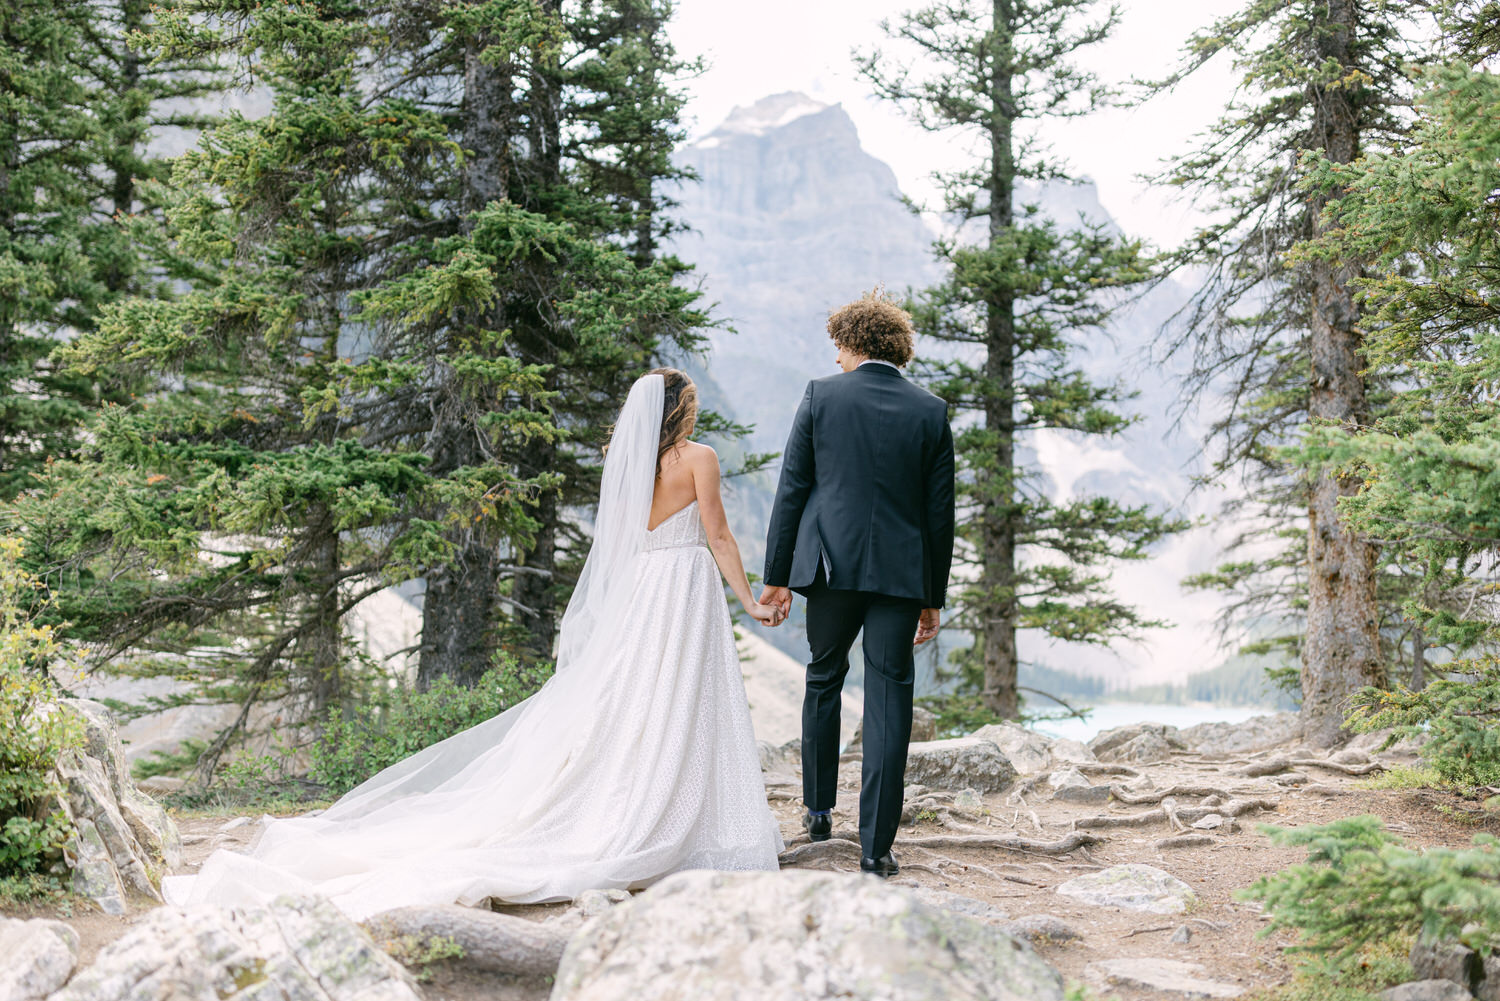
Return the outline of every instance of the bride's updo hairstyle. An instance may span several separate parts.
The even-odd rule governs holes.
[[[698,413],[698,398],[695,383],[683,372],[673,368],[657,368],[648,373],[661,375],[664,380],[664,395],[663,412],[657,460],[657,473],[660,474],[662,456],[692,436]]]

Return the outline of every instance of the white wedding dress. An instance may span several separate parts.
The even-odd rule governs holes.
[[[291,891],[321,893],[355,919],[409,904],[480,903],[488,898],[521,903],[571,899],[589,888],[637,888],[684,869],[774,870],[784,842],[768,806],[722,582],[694,502],[647,531],[661,404],[660,375],[640,380],[621,415],[606,462],[594,547],[560,628],[558,671],[531,699],[375,775],[320,814],[279,820],[270,818],[250,852],[215,851],[195,875],[166,877],[162,888],[168,903],[251,903]]]

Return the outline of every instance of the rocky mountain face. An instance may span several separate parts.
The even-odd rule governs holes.
[[[897,180],[889,167],[863,150],[853,122],[843,108],[785,92],[737,109],[716,129],[680,150],[678,158],[701,178],[672,193],[681,202],[677,213],[693,230],[678,237],[673,250],[697,267],[697,276],[727,327],[713,333],[704,394],[711,404],[756,427],[749,446],[760,451],[780,450],[807,380],[836,372],[825,323],[828,312],[880,283],[896,294],[939,280],[930,245],[936,234],[903,204]],[[1112,442],[1055,431],[1032,435],[1028,446],[1045,473],[1045,488],[1057,499],[1091,492],[1181,509],[1189,502],[1189,481],[1196,468],[1198,428],[1178,424],[1179,380],[1156,359],[1160,331],[1184,301],[1184,290],[1167,283],[1122,310],[1106,334],[1083,334],[1079,362],[1095,379],[1121,381],[1140,393],[1129,407],[1141,420]],[[1211,566],[1216,550],[1206,528],[1173,541],[1152,562],[1120,571],[1117,590],[1150,597],[1152,614],[1177,624],[1141,645],[1106,651],[1054,646],[1039,636],[1023,637],[1023,656],[1057,668],[1133,682],[1169,680],[1212,665],[1214,598],[1182,595],[1178,583],[1185,574]],[[730,515],[752,571],[762,562],[764,529],[775,484],[775,466],[761,474],[731,482]],[[1020,198],[1063,226],[1077,225],[1080,217],[1112,225],[1091,183],[1033,188]],[[770,642],[800,659],[806,645],[795,624],[761,634]],[[919,353],[945,349],[919,343]]]

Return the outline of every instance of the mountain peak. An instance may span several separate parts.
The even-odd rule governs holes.
[[[834,106],[816,100],[800,92],[790,91],[765,97],[746,107],[736,106],[725,120],[710,135],[740,134],[759,135],[789,124],[797,119],[824,111]]]

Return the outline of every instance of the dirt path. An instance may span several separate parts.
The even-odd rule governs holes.
[[[1275,810],[1240,817],[1235,831],[1213,831],[1208,846],[1159,850],[1155,842],[1175,833],[1164,819],[1147,826],[1092,830],[1102,842],[1057,858],[995,849],[902,847],[916,838],[979,832],[1048,841],[1064,837],[1080,817],[1138,814],[1153,805],[1083,804],[1050,799],[1042,786],[1026,793],[1024,781],[1011,791],[983,796],[981,805],[969,804],[964,830],[957,830],[926,812],[902,829],[895,848],[904,868],[896,883],[957,893],[992,904],[1012,918],[1044,914],[1060,918],[1082,935],[1076,942],[1040,944],[1040,952],[1070,980],[1083,980],[1086,965],[1105,958],[1158,957],[1202,964],[1215,979],[1244,985],[1248,994],[1286,982],[1293,971],[1282,950],[1290,939],[1257,937],[1264,924],[1256,904],[1234,899],[1237,890],[1304,857],[1303,850],[1274,847],[1257,825],[1302,826],[1365,813],[1374,814],[1413,845],[1467,846],[1476,830],[1439,810],[1447,796],[1429,792],[1361,789],[1358,778],[1308,768],[1310,782],[1288,788],[1269,778],[1246,779],[1237,774],[1245,758],[1215,760],[1201,755],[1179,754],[1164,763],[1133,766],[1158,790],[1174,785],[1218,787],[1235,796],[1275,799]],[[1054,892],[1065,880],[1112,865],[1135,862],[1157,866],[1191,885],[1200,900],[1186,915],[1167,916],[1085,905]],[[550,990],[548,983],[472,974],[459,964],[437,963],[427,970],[423,989],[428,1001],[542,1001]],[[65,920],[80,932],[84,964],[146,912],[143,905],[124,918],[101,915],[82,902],[9,911],[12,917],[48,916]],[[199,816],[178,819],[185,850],[180,872],[194,872],[212,850],[246,846],[256,825],[232,818]],[[801,827],[800,791],[792,784],[772,784],[769,795],[790,850],[808,843]],[[835,836],[856,840],[857,765],[845,765],[842,800],[835,811]],[[792,866],[856,872],[857,853],[850,844]],[[543,921],[568,909],[562,904],[498,909]],[[1148,991],[1094,987],[1097,996],[1125,1001],[1163,996]],[[1186,944],[1169,940],[1182,924],[1192,932]],[[1198,806],[1197,797],[1177,796],[1178,806]]]

